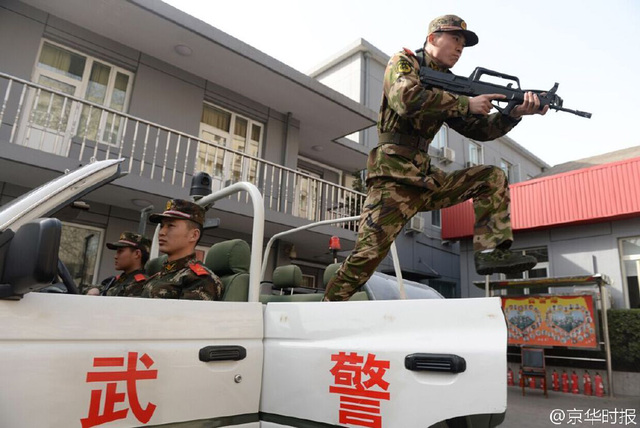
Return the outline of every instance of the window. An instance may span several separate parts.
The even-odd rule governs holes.
[[[435,135],[431,143],[431,146],[440,151],[444,148],[447,147],[447,128],[444,124],[438,131]]]
[[[82,289],[82,285],[96,284],[101,280],[97,278],[98,266],[98,262],[103,246],[103,242],[104,230],[97,228],[76,224],[64,222],[62,227],[61,240],[59,250],[59,258],[66,266],[77,285]]]
[[[296,170],[311,177],[296,175],[295,184],[295,190],[294,194],[298,197],[294,200],[293,211],[293,215],[313,221],[316,221],[319,214],[318,210],[320,199],[320,182],[313,178],[322,179],[321,175],[315,172],[300,167]]]
[[[46,40],[43,40],[34,71],[34,81],[49,88],[122,112],[127,110],[133,79],[133,74],[116,66]],[[27,104],[33,108],[25,117],[21,130],[25,145],[64,156],[68,155],[70,137],[74,135],[80,138],[112,145],[119,144],[118,137],[122,119],[111,113],[72,101],[59,95],[43,91],[30,91]]]
[[[435,227],[440,228],[441,226],[441,211],[439,210],[435,210],[431,211],[431,224]]]
[[[483,159],[482,146],[478,144],[473,142],[469,142],[469,156],[467,166],[474,166],[479,165],[483,163]]]
[[[303,274],[302,276],[302,280],[301,287],[310,288],[316,288],[315,285],[315,277],[316,276]]]
[[[263,125],[247,118],[210,104],[204,103],[200,127],[200,138],[206,142],[198,144],[198,153],[196,161],[196,170],[210,173],[214,180],[214,190],[219,189],[230,183],[241,181],[249,181],[256,184],[257,176],[258,161],[245,156],[259,157],[263,136]]]
[[[206,257],[206,255],[210,247],[198,245],[197,247],[196,245],[195,251],[196,259],[202,262],[204,262]]]
[[[518,250],[511,250],[515,253],[518,253],[535,257],[538,262],[531,270],[516,274],[509,274],[503,275],[503,279],[521,279],[544,278],[548,277],[549,267],[549,262],[548,251],[546,247],[537,248]],[[507,295],[522,294],[522,290],[505,290]],[[546,288],[536,288],[535,293],[548,293],[548,287]],[[529,294],[529,290],[525,288],[524,294]]]
[[[459,296],[459,293],[457,291],[457,285],[455,282],[451,282],[437,279],[428,279],[428,285],[433,288],[445,297],[448,298],[454,298]]]
[[[640,236],[636,237],[621,239],[619,243],[621,256],[623,281],[625,294],[630,308],[640,308],[640,288],[639,283],[640,261]]]
[[[513,182],[514,177],[513,176],[513,165],[502,158],[500,162],[500,167],[504,172],[509,181],[509,182]]]

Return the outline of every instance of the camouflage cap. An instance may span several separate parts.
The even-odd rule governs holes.
[[[153,223],[160,223],[163,218],[172,218],[186,220],[190,220],[202,226],[204,225],[205,209],[199,205],[182,199],[173,199],[168,201],[164,212],[152,214],[149,217],[149,221]]]
[[[150,250],[151,245],[151,241],[147,238],[139,234],[131,232],[123,232],[120,236],[118,241],[106,244],[107,248],[114,250],[118,248],[125,247],[129,247],[144,250],[148,253]]]
[[[478,42],[478,37],[474,32],[467,30],[467,24],[463,19],[455,15],[444,15],[433,19],[429,25],[428,35],[437,32],[459,31],[465,36],[465,47],[475,46]]]

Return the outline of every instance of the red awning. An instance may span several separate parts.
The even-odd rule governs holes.
[[[570,224],[593,223],[640,216],[640,157],[630,159],[531,180],[511,185],[511,209],[513,231],[538,229]],[[471,200],[442,210],[442,239],[458,239],[473,236],[474,213]]]

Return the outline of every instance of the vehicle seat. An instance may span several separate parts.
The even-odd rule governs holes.
[[[167,258],[167,255],[162,255],[156,258],[148,260],[144,268],[146,273],[149,277],[161,271],[163,265]]]
[[[204,264],[220,278],[224,286],[223,301],[248,301],[249,283],[249,270],[251,253],[249,244],[241,239],[235,239],[214,244],[207,253]]]
[[[282,290],[298,287],[302,284],[302,272],[299,266],[293,265],[279,266],[274,270],[273,277],[273,288]],[[260,301],[263,303],[276,302],[318,302],[322,300],[323,294],[319,293],[314,293],[310,294],[294,294],[278,295],[264,294],[260,296]]]
[[[333,263],[326,267],[323,276],[323,282],[325,289],[330,281],[335,275],[342,264],[340,263]],[[364,291],[359,291],[352,295],[349,301],[356,301],[369,300],[367,293]]]

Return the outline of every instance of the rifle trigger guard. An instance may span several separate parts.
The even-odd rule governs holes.
[[[508,101],[507,106],[503,108],[497,105],[497,102],[496,104],[492,103],[492,106],[499,112],[503,115],[509,115],[513,109],[513,108],[517,106],[519,104],[515,101]]]

